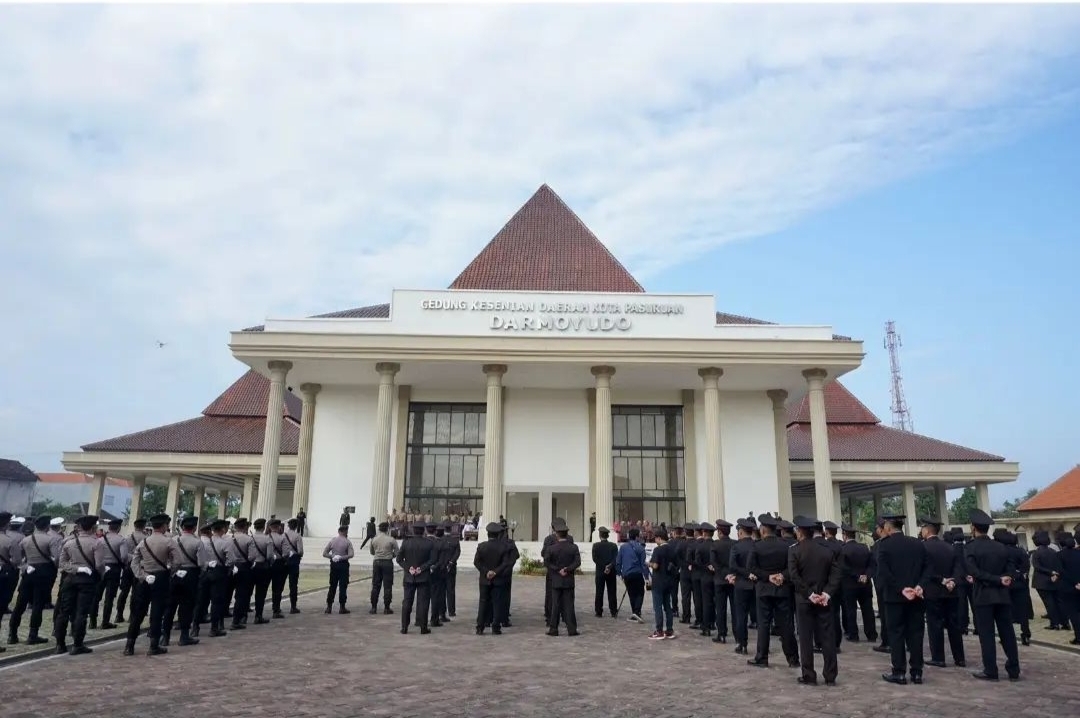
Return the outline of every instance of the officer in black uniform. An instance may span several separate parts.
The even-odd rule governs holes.
[[[747,648],[749,634],[748,627],[751,616],[751,607],[756,601],[754,580],[750,578],[749,567],[749,558],[755,544],[752,536],[757,524],[749,519],[738,519],[736,523],[737,539],[732,549],[729,561],[729,573],[726,578],[732,590],[734,600],[733,633],[736,643],[735,654],[748,654]]]
[[[905,516],[901,514],[883,515],[882,535],[877,552],[877,574],[881,587],[887,619],[888,640],[891,656],[891,673],[882,674],[883,679],[891,683],[906,684],[905,663],[910,667],[911,682],[921,685],[923,678],[923,646],[925,630],[925,613],[924,588],[929,579],[929,564],[923,542],[902,532]]]
[[[877,641],[878,635],[873,604],[873,593],[871,578],[874,570],[872,553],[869,547],[857,541],[857,532],[853,526],[843,525],[842,529],[844,540],[840,550],[841,566],[841,596],[847,606],[847,610],[850,620],[846,628],[848,640],[854,642],[860,641],[858,629],[858,613],[861,613],[863,628],[867,641]]]
[[[449,552],[443,537],[445,532],[440,525],[429,521],[426,526],[427,539],[433,543],[435,559],[431,567],[430,590],[430,612],[429,627],[442,627],[441,619],[445,611],[445,584],[446,568]]]
[[[456,617],[456,590],[457,564],[461,554],[460,537],[449,522],[444,522],[444,540],[448,546],[449,554],[447,560],[445,590],[445,600],[443,620]]]
[[[1034,616],[1029,580],[1031,565],[1031,560],[1028,552],[1019,546],[1017,535],[1003,528],[993,530],[993,539],[1007,547],[1014,558],[1015,568],[1013,581],[1010,587],[1011,610],[1013,623],[1020,625],[1020,640],[1022,645],[1029,646],[1031,634],[1030,623]]]
[[[957,587],[966,581],[964,568],[951,543],[943,541],[939,536],[941,522],[935,517],[925,517],[920,519],[922,535],[929,565],[929,579],[924,587],[924,598],[926,606],[927,635],[931,657],[925,664],[941,668],[946,667],[945,656],[945,636],[947,635],[954,662],[958,666],[966,666],[962,635],[960,631],[956,603],[958,599]]]
[[[1011,601],[1009,590],[1014,579],[1016,567],[1013,554],[1003,545],[989,539],[988,532],[993,520],[988,514],[978,509],[970,511],[973,539],[965,549],[966,573],[971,579],[975,612],[975,624],[981,647],[983,670],[973,674],[977,679],[993,681],[998,680],[998,672],[995,637],[995,626],[1006,656],[1005,669],[1010,680],[1020,680],[1020,665],[1015,633],[1011,617]]]
[[[712,581],[713,607],[717,634],[713,641],[717,643],[727,643],[729,604],[731,608],[730,614],[734,617],[734,586],[727,580],[731,572],[730,564],[732,550],[737,542],[730,538],[731,523],[718,518],[715,525],[720,536],[710,544],[707,568]]]
[[[618,552],[618,545],[608,540],[610,533],[608,528],[601,526],[598,531],[599,539],[592,547],[592,558],[595,568],[595,595],[594,608],[596,617],[603,617],[604,594],[606,589],[609,614],[612,618],[616,618],[618,613],[618,603],[615,565]]]
[[[520,557],[520,553],[514,540],[500,525],[501,533],[500,532],[499,540],[507,544],[509,555],[509,562],[508,567],[504,572],[505,582],[505,593],[502,603],[503,615],[501,621],[502,628],[512,627],[510,609],[512,598],[512,590],[514,569]]]
[[[574,602],[575,574],[581,563],[579,549],[569,538],[568,528],[563,520],[557,519],[553,524],[557,540],[548,549],[545,561],[552,588],[551,613],[547,635],[558,636],[560,619],[567,624],[567,636],[577,636],[578,632]]]
[[[817,675],[814,665],[814,644],[820,645],[824,660],[823,675],[826,685],[834,685],[838,672],[837,652],[834,634],[839,632],[835,622],[835,614],[832,604],[839,590],[841,574],[839,554],[830,547],[812,539],[817,520],[807,517],[799,517],[795,523],[798,530],[798,544],[788,550],[789,571],[798,617],[801,674],[797,680],[802,685],[817,685]]]
[[[757,631],[757,646],[754,658],[746,662],[751,666],[768,667],[771,629],[774,624],[780,626],[782,647],[790,667],[799,666],[796,643],[792,634],[790,578],[788,572],[789,546],[775,535],[777,519],[764,513],[758,520],[762,537],[753,547],[750,553],[747,570],[750,579],[755,581],[758,626]]]
[[[829,603],[833,612],[834,639],[839,650],[843,637],[842,627],[846,625],[853,617],[843,613],[843,589],[841,585]],[[821,522],[826,546],[832,550],[835,556],[839,559],[842,543],[837,536],[840,526],[831,521]]]
[[[674,526],[673,531],[673,538],[671,539],[673,560],[677,574],[675,585],[672,596],[673,603],[672,607],[675,618],[684,624],[688,624],[690,607],[689,598],[690,587],[689,571],[685,568],[686,562],[685,556],[687,541],[686,530],[685,526]],[[680,611],[680,598],[683,588],[683,578],[685,574],[687,592],[682,600],[682,608]]]
[[[397,556],[397,562],[405,571],[403,578],[402,624],[401,633],[407,635],[415,602],[415,619],[421,634],[428,634],[432,631],[428,626],[428,613],[430,601],[429,585],[430,579],[430,570],[436,559],[434,543],[425,537],[426,523],[418,522],[412,525],[413,535],[405,537]]]
[[[477,635],[482,635],[486,627],[490,625],[494,635],[502,634],[501,621],[506,612],[502,604],[506,596],[505,587],[508,580],[507,573],[512,570],[516,559],[511,556],[510,547],[507,542],[500,540],[502,525],[492,521],[486,527],[488,539],[477,546],[474,557],[474,565],[478,572],[479,598],[475,631]]]
[[[694,582],[695,600],[701,604],[701,611],[700,630],[702,636],[711,636],[715,622],[713,578],[708,568],[709,564],[715,527],[707,522],[701,522],[698,527],[698,541],[694,555],[692,578]]]

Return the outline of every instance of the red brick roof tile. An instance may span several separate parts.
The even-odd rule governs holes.
[[[202,416],[195,418],[82,446],[83,451],[108,452],[157,452],[180,453],[236,454],[262,454],[266,418]],[[283,423],[281,446],[281,454],[296,455],[299,437],[299,425],[287,417]]]
[[[450,289],[591,292],[624,292],[641,293],[646,291],[555,192],[545,184],[541,186],[450,285]]]
[[[1079,464],[1019,506],[1017,510],[1021,512],[1028,511],[1038,511],[1072,509],[1080,508],[1080,465]]]
[[[30,469],[20,462],[12,459],[0,459],[0,480],[13,482],[26,483],[34,482],[38,481],[38,476]]]
[[[832,381],[825,385],[824,393],[827,423],[848,424],[880,424],[880,419],[876,416],[844,386],[837,381]],[[800,403],[789,408],[788,423],[810,423],[809,397],[805,396]]]
[[[229,417],[266,417],[270,383],[268,379],[254,370],[249,370],[202,411],[203,416]],[[302,401],[290,392],[285,392],[285,399],[283,409],[283,416],[289,416],[298,422],[301,417]]]

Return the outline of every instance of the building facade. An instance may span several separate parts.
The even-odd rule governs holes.
[[[587,517],[595,511],[598,525],[641,519],[674,523],[777,511],[786,517],[801,512],[839,521],[847,498],[902,494],[914,520],[915,491],[935,491],[943,507],[945,490],[973,485],[988,508],[988,484],[1016,479],[1018,467],[1003,458],[886,427],[836,381],[863,361],[863,343],[834,333],[830,326],[783,326],[717,311],[712,295],[647,293],[552,190],[544,186],[520,209],[447,290],[394,290],[390,303],[306,318],[281,318],[231,334],[230,349],[251,370],[194,419],[89,445],[63,457],[67,469],[132,476],[134,482],[166,481],[173,508],[181,490],[218,491],[241,492],[245,516],[291,516],[304,507],[313,536],[332,536],[343,507],[353,507],[360,520],[398,508],[438,516],[469,511],[518,523],[517,538],[539,540],[553,517],[563,517],[577,536],[587,535]]]

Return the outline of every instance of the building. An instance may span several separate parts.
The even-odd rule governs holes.
[[[810,513],[837,520],[848,497],[903,495],[913,520],[915,491],[937,491],[943,506],[945,489],[976,486],[980,504],[989,510],[988,484],[1015,480],[1019,467],[996,456],[885,427],[836,380],[862,363],[863,345],[824,326],[785,326],[719,312],[709,294],[649,294],[546,184],[510,220],[446,290],[395,289],[388,303],[306,318],[277,319],[231,334],[230,351],[251,369],[194,419],[84,446],[62,457],[67,469],[132,478],[137,490],[145,481],[168,483],[170,510],[185,487],[195,490],[197,508],[205,491],[240,492],[245,516],[288,516],[305,507],[313,537],[332,536],[343,507],[354,507],[359,521],[398,506],[438,516],[467,510],[518,522],[517,538],[539,540],[553,517],[563,516],[576,536],[586,535],[586,516],[595,511],[599,525],[637,517],[677,524],[689,519],[737,518],[751,512]]]
[[[66,473],[41,473],[34,494],[34,501],[52,501],[68,507],[85,504],[89,506],[92,502],[92,496],[95,486],[93,477],[85,474],[68,472]],[[122,517],[129,507],[132,496],[132,482],[128,479],[108,477],[103,487],[100,502],[94,514]]]
[[[1010,528],[1030,542],[1030,538],[1037,530],[1047,530],[1052,536],[1061,531],[1073,532],[1080,529],[1080,465],[1077,465],[1032,497],[1021,504],[1017,508],[1018,517],[1008,519],[1004,521]]]
[[[38,475],[21,463],[10,459],[0,459],[0,510],[7,511],[15,515],[25,514],[29,513],[32,505],[35,487],[38,481]]]

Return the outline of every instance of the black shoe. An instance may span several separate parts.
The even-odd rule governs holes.
[[[826,680],[825,682],[825,686],[831,687],[836,685],[836,681],[834,680]]]
[[[40,645],[48,643],[48,639],[43,638],[35,635],[28,637],[27,642],[26,640],[27,645]]]
[[[508,628],[513,627],[513,624],[509,621],[505,621],[505,622],[501,624],[503,628]]]
[[[97,630],[98,626],[97,617],[91,617],[88,621],[88,628],[91,630]]]
[[[332,612],[332,607],[331,605],[327,605],[324,611],[325,614],[331,614]]]
[[[873,652],[884,653],[889,653],[891,649],[886,645],[879,645],[872,648]]]
[[[383,610],[383,615],[393,615],[393,611],[389,606],[385,606]]]
[[[449,618],[456,618],[456,612],[452,611],[448,613]]]
[[[114,622],[117,623],[124,623],[126,620],[123,614],[118,612],[116,618]]]
[[[595,612],[595,617],[600,618],[604,617],[603,616],[603,612],[601,611],[599,612]]]
[[[501,626],[493,626],[492,629],[492,634],[495,635],[502,635],[502,631]]]
[[[797,683],[801,685],[814,686],[818,685],[817,679],[810,679],[800,675],[797,679]]]
[[[846,636],[846,640],[850,642],[859,642],[860,640],[859,636],[855,635],[857,636]]]
[[[954,666],[956,667],[965,668],[966,666],[966,661],[964,660],[957,660],[959,661],[954,661]]]
[[[125,656],[134,656],[134,641],[129,640],[126,644],[122,654]]]
[[[1024,646],[1030,646],[1030,636],[1021,636],[1021,644]]]
[[[546,635],[550,636],[555,637],[559,636],[559,632],[556,630],[547,630]]]
[[[339,607],[338,613],[341,614],[349,614],[352,612],[343,605]]]
[[[184,646],[197,645],[200,641],[196,638],[192,638],[190,635],[188,636],[181,635],[181,636],[178,642],[178,646]]]
[[[791,668],[797,668],[801,667],[801,663],[800,663],[799,659],[788,659],[788,666]]]
[[[233,622],[230,627],[230,630],[242,630],[246,629],[246,626],[242,624],[237,623]]]
[[[948,666],[944,660],[939,661],[937,660],[929,660],[925,661],[925,665],[931,666],[939,668],[945,668]]]
[[[908,681],[904,674],[882,673],[882,680],[898,685],[906,685]]]
[[[7,645],[16,645],[20,642],[18,637],[15,633],[10,633],[7,641]]]
[[[718,635],[711,640],[715,643],[726,644],[726,636],[722,635]]]
[[[159,640],[159,645],[167,647],[170,643],[170,635],[167,633],[162,633]]]
[[[62,642],[58,642],[55,648],[55,653],[58,655],[68,654],[68,646]]]
[[[426,635],[431,633],[431,629],[428,627],[423,627],[419,630],[421,635]]]
[[[403,627],[400,629],[400,633],[403,634],[403,635],[408,633],[408,627]]]
[[[377,614],[377,608],[376,606],[372,606],[369,610],[369,614],[373,615]]]
[[[912,684],[919,685],[923,684],[923,677],[921,672],[912,672],[910,675],[910,681]]]
[[[208,635],[211,637],[221,637],[227,635],[227,631],[222,629],[212,628]]]
[[[79,645],[77,646],[73,646],[68,653],[72,656],[74,656],[92,653],[92,649],[83,645]]]
[[[442,626],[442,624],[440,621],[436,620],[437,621],[433,621],[429,622],[429,627],[433,628]]]
[[[737,644],[734,653],[745,655],[749,653],[745,644]]]
[[[256,616],[253,622],[254,625],[261,625],[269,623],[269,621],[261,616]]]
[[[147,656],[163,655],[167,653],[167,649],[159,646],[151,646],[147,652]]]
[[[116,629],[118,626],[114,623],[109,622],[105,622],[100,625],[100,630],[109,630]]]
[[[572,637],[580,635],[578,631],[574,630],[575,631],[568,631],[567,634],[568,637]]]
[[[992,676],[987,674],[983,671],[979,671],[972,674],[974,678],[981,680],[988,681],[997,681],[999,680],[998,676]]]
[[[747,661],[747,665],[762,668],[768,668],[769,664],[767,659],[759,659],[755,658]]]
[[[273,620],[274,619],[284,619],[285,615],[280,611],[275,611],[272,615]]]
[[[298,607],[293,606],[292,608],[291,606],[289,613],[294,615],[297,614],[301,613],[300,609],[296,608]]]
[[[1011,674],[1008,676],[1008,680],[1012,682],[1016,682],[1020,680],[1020,675],[1018,674]]]
[[[479,635],[483,635],[485,629],[482,627],[479,627],[475,628],[475,634],[479,636]]]

